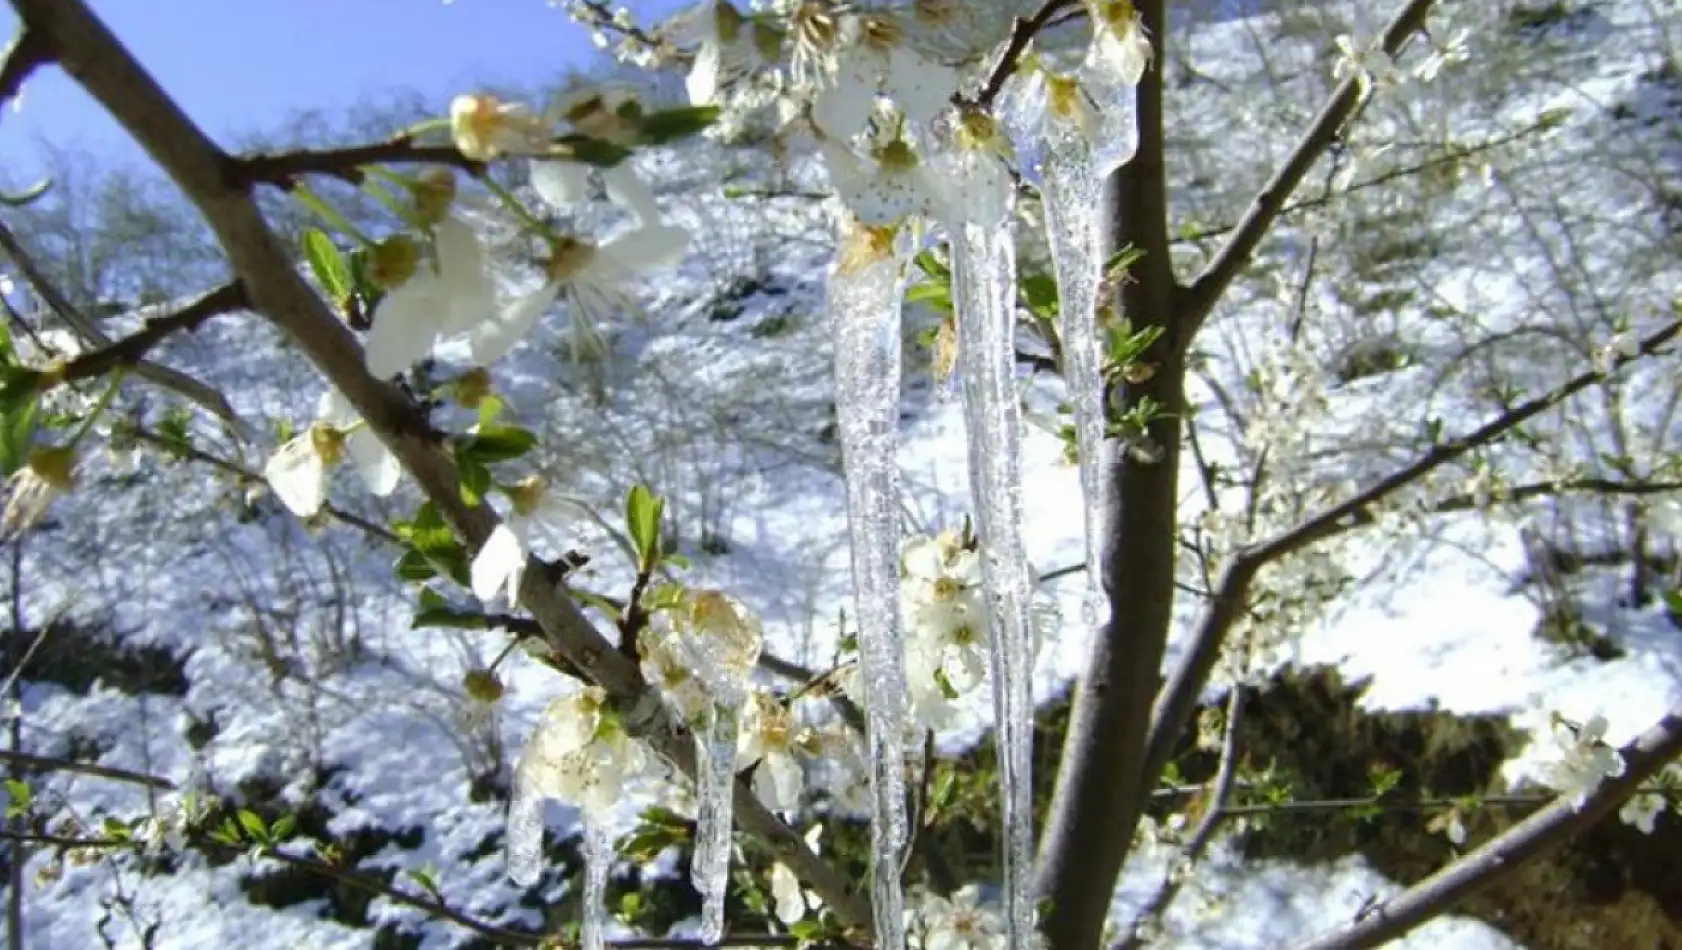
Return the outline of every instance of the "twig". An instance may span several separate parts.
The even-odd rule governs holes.
[[[81,313],[46,277],[9,228],[0,221],[0,250],[11,260],[25,280],[54,313],[84,339],[99,347],[109,346],[114,342],[94,320]],[[242,433],[245,429],[244,424],[224,397],[212,387],[182,372],[141,359],[134,367],[135,374],[161,387],[174,392],[196,403],[224,420]]]
[[[486,172],[486,164],[467,158],[453,145],[419,145],[410,136],[402,135],[383,142],[338,148],[304,149],[255,154],[228,159],[230,181],[237,186],[247,188],[259,184],[268,184],[287,189],[294,187],[297,177],[309,174],[332,176],[357,185],[362,181],[362,167],[379,164],[428,164],[456,167],[478,177]]]
[[[990,106],[1002,91],[1006,82],[1019,66],[1022,57],[1035,36],[1049,25],[1056,15],[1074,5],[1075,0],[1046,0],[1040,9],[1027,19],[1015,18],[1006,46],[990,73],[986,82],[975,100],[975,104],[984,107]]]
[[[8,749],[0,749],[0,758],[25,770],[40,772],[70,772],[167,791],[177,788],[175,783],[165,778],[125,769],[54,757],[41,756]]]
[[[1357,72],[1341,81],[1285,162],[1260,190],[1228,239],[1183,295],[1183,315],[1189,325],[1179,339],[1189,342],[1195,330],[1246,264],[1304,177],[1338,137],[1345,124],[1363,100]],[[1423,27],[1433,0],[1410,0],[1385,28],[1380,41],[1384,52],[1394,57],[1414,33]]]
[[[1214,668],[1227,632],[1245,606],[1251,586],[1263,567],[1348,529],[1353,524],[1372,517],[1373,507],[1436,469],[1498,439],[1634,361],[1654,355],[1682,330],[1682,321],[1674,321],[1641,342],[1638,352],[1617,357],[1604,372],[1594,368],[1539,396],[1518,405],[1467,434],[1441,443],[1345,502],[1330,507],[1269,540],[1240,550],[1230,561],[1185,654],[1164,685],[1153,710],[1142,778],[1151,788],[1169,760],[1173,746],[1194,715],[1198,697]]]
[[[61,384],[104,375],[117,367],[138,365],[150,351],[177,332],[193,332],[213,317],[247,308],[249,304],[242,284],[233,281],[205,293],[176,313],[147,319],[140,330],[99,349],[84,353],[66,362],[60,370],[50,375],[43,388],[49,389]]]
[[[1380,903],[1371,912],[1337,932],[1301,944],[1297,950],[1367,950],[1404,935],[1466,897],[1500,882],[1533,860],[1573,839],[1619,807],[1646,781],[1682,753],[1682,709],[1676,709],[1621,751],[1626,771],[1619,777],[1605,780],[1578,808],[1567,798],[1558,799],[1394,899]]]

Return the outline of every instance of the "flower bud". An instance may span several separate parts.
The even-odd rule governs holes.
[[[416,241],[407,234],[394,234],[386,237],[372,247],[368,260],[368,274],[373,283],[382,290],[390,291],[404,284],[414,275],[420,259],[420,249]]]
[[[430,226],[442,222],[448,214],[457,193],[457,183],[455,173],[449,168],[433,167],[420,174],[410,185],[415,213],[420,222]]]
[[[492,704],[500,700],[504,694],[504,686],[493,670],[482,668],[468,670],[463,678],[463,688],[468,697],[480,703]]]

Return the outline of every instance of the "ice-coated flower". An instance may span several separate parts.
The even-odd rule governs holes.
[[[12,538],[38,524],[55,500],[73,490],[75,485],[76,453],[72,446],[37,446],[30,451],[25,464],[8,479],[8,497],[0,523],[0,538]]]
[[[929,123],[949,106],[961,83],[957,70],[923,54],[910,41],[898,17],[890,11],[878,10],[841,19],[839,35],[831,46],[812,106],[812,119],[825,135],[847,141],[865,130],[880,94],[890,97],[910,122]]]
[[[646,680],[658,688],[672,709],[686,722],[694,723],[701,719],[712,703],[705,688],[693,670],[686,651],[669,624],[658,622],[663,613],[637,639],[641,670]]]
[[[947,202],[940,180],[903,137],[896,136],[871,148],[869,159],[857,155],[850,148],[833,140],[825,140],[821,146],[830,183],[841,201],[860,223],[869,226],[886,226],[896,224],[913,215],[934,216]]]
[[[749,697],[738,740],[736,767],[738,771],[757,764],[753,780],[754,792],[770,810],[786,813],[797,808],[805,785],[804,771],[799,757],[809,753],[808,746],[816,742],[809,731],[798,726],[790,709],[776,696],[764,691],[756,691]]]
[[[796,875],[781,862],[773,863],[770,875],[770,889],[777,918],[786,925],[791,925],[802,919],[811,910],[820,909],[823,905],[822,899],[815,894],[803,890]],[[803,836],[807,846],[816,854],[823,828],[822,824],[816,824]]]
[[[983,597],[981,560],[975,552],[963,548],[956,537],[948,533],[935,538],[920,538],[910,542],[903,555],[902,603],[909,637],[915,647],[925,651],[955,692],[961,695],[978,686],[986,674],[989,639],[987,613]]]
[[[421,262],[413,275],[383,297],[373,312],[372,325],[364,341],[366,363],[370,373],[383,379],[404,371],[430,353],[441,336],[468,331],[486,320],[495,311],[495,285],[488,268],[486,255],[478,235],[462,220],[451,215],[434,227],[431,260]]]
[[[384,444],[367,426],[347,400],[335,389],[329,389],[319,399],[316,420],[310,427],[281,446],[271,455],[264,468],[264,476],[272,491],[295,515],[305,518],[314,516],[325,504],[328,479],[332,469],[347,456],[371,492],[382,497],[393,493],[401,476],[401,466]]]
[[[476,597],[488,603],[504,590],[511,605],[518,603],[518,592],[527,556],[536,540],[559,537],[566,532],[577,509],[573,499],[552,491],[542,478],[534,475],[521,480],[508,490],[512,510],[505,520],[495,528],[475,556],[470,568],[471,587]]]
[[[1153,50],[1151,39],[1132,0],[1086,0],[1089,17],[1094,26],[1094,34],[1086,57],[1086,68],[1097,74],[1129,86],[1138,84],[1152,60]]]
[[[646,225],[600,246],[574,236],[561,236],[553,244],[544,284],[510,302],[495,318],[480,325],[472,337],[473,358],[479,365],[488,365],[507,353],[530,332],[550,306],[563,294],[569,297],[575,359],[591,349],[605,351],[605,344],[595,329],[595,322],[614,310],[629,310],[633,306],[625,288],[636,276],[677,265],[688,248],[689,232],[671,225]]]
[[[926,894],[917,911],[921,919],[923,938],[922,950],[996,950],[1005,946],[1008,941],[1002,916],[996,909],[983,905],[977,884],[967,884],[947,898],[932,893]]]
[[[1544,766],[1543,778],[1544,783],[1571,800],[1578,809],[1606,778],[1615,778],[1624,774],[1625,764],[1620,752],[1603,741],[1608,725],[1605,717],[1596,714],[1575,730],[1561,720],[1556,719],[1553,724],[1553,737],[1558,758]]]
[[[627,784],[645,773],[650,761],[641,744],[627,733],[607,708],[605,691],[588,685],[571,694],[549,702],[515,766],[507,823],[508,875],[518,883],[530,884],[542,869],[543,802],[551,798],[572,804],[584,813],[586,821],[598,821],[608,816],[621,801]]]
[[[516,103],[505,103],[488,94],[458,95],[452,102],[449,115],[452,138],[457,148],[465,157],[477,161],[491,161],[508,152],[520,153],[537,151],[546,147],[552,137],[552,126],[527,106]]]
[[[965,110],[954,124],[951,136],[951,147],[937,155],[935,173],[944,180],[946,200],[938,215],[948,227],[965,224],[996,228],[1008,217],[1013,206],[1015,189],[1008,161],[1012,154],[1010,143],[994,118],[981,110]]]

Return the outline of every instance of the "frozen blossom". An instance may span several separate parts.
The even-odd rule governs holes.
[[[826,136],[846,141],[864,132],[874,110],[878,93],[892,99],[910,122],[927,124],[946,109],[960,86],[958,71],[919,50],[894,11],[875,10],[840,20],[840,33],[824,58],[817,82],[820,90],[812,102],[812,119]]]

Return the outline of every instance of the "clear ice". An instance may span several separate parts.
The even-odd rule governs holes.
[[[907,838],[904,732],[907,712],[904,635],[900,615],[900,477],[897,460],[901,366],[901,316],[904,257],[886,250],[862,260],[848,252],[849,241],[870,239],[842,234],[842,246],[826,284],[826,310],[835,332],[835,371],[838,424],[844,465],[871,786],[874,803],[872,830],[872,896],[877,948],[899,950],[905,945],[900,869]]]

